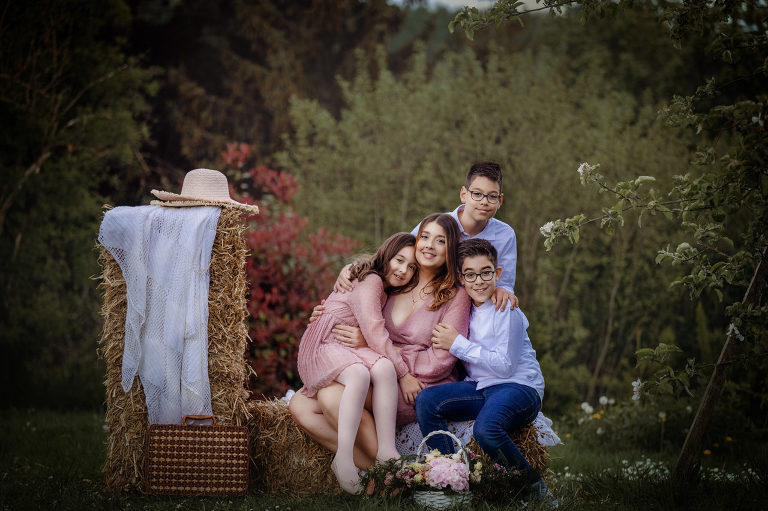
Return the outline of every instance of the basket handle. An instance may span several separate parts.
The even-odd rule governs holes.
[[[423,438],[417,449],[417,459],[421,459],[423,448],[429,438],[437,434],[443,434],[448,436],[455,440],[459,447],[459,451],[463,453],[464,463],[467,468],[468,472],[471,472],[470,468],[469,459],[469,455],[465,446],[464,446],[459,438],[449,431],[443,430],[436,430],[431,432]]]
[[[212,421],[211,426],[215,426],[217,423],[216,418],[212,415],[186,415],[183,417],[182,424],[187,425],[187,419],[194,420],[206,420],[210,419]]]

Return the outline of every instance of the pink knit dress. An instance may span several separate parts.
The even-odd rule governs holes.
[[[437,323],[446,323],[452,325],[461,335],[468,336],[470,300],[464,288],[458,288],[456,295],[436,311],[430,311],[426,308],[434,302],[431,297],[399,325],[395,325],[392,319],[392,312],[394,297],[390,297],[384,307],[383,313],[386,329],[396,348],[401,348],[400,355],[405,362],[410,373],[428,386],[449,382],[458,380],[454,370],[457,359],[446,350],[434,349],[431,342],[432,332]],[[399,425],[415,422],[416,418],[414,407],[406,403],[401,391],[399,393],[397,423]]]
[[[408,373],[408,366],[394,346],[385,327],[382,309],[387,299],[382,279],[374,274],[369,274],[361,281],[355,281],[353,291],[341,294],[334,292],[326,299],[324,312],[318,319],[310,324],[301,339],[298,356],[298,371],[304,385],[300,392],[309,397],[314,397],[319,390],[327,386],[336,379],[343,369],[355,363],[361,363],[370,368],[378,359],[385,357],[393,362],[398,378]],[[368,348],[352,348],[344,346],[336,340],[332,330],[337,325],[359,326],[368,344]]]

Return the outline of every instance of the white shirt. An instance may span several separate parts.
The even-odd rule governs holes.
[[[494,218],[490,218],[485,228],[474,237],[488,240],[494,247],[497,251],[498,258],[497,265],[502,268],[502,274],[499,281],[497,282],[497,286],[501,286],[514,293],[514,287],[516,275],[516,262],[517,258],[516,237],[513,228],[504,222]],[[472,238],[464,229],[458,217],[458,213],[463,210],[464,206],[463,204],[451,212],[447,213],[455,219],[458,225],[460,232],[460,241]],[[411,232],[415,236],[418,234],[418,224]]]
[[[477,390],[503,383],[518,383],[534,388],[543,400],[545,382],[536,355],[526,331],[529,323],[519,307],[511,311],[507,306],[498,311],[490,299],[478,307],[473,304],[470,318],[469,339],[458,334],[449,352],[463,361],[468,375],[465,380],[478,382]]]

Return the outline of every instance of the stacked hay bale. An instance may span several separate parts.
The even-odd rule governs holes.
[[[300,429],[290,415],[287,404],[280,400],[255,400],[248,403],[252,419],[248,426],[252,459],[252,488],[272,493],[286,493],[292,495],[303,495],[329,493],[336,493],[341,491],[330,467],[334,454],[321,446]]]
[[[232,209],[223,208],[220,214],[212,250],[210,267],[208,341],[208,367],[213,412],[220,425],[246,425],[250,417],[247,405],[249,394],[245,387],[248,366],[244,358],[248,331],[246,299],[247,284],[245,266],[247,247],[243,234],[246,228],[242,213]],[[124,393],[121,384],[121,363],[123,354],[127,303],[125,280],[118,264],[104,247],[100,247],[101,285],[104,295],[102,311],[105,321],[99,344],[99,355],[106,363],[106,393],[108,436],[106,462],[103,470],[108,488],[115,490],[141,490],[144,471],[144,439],[148,423],[144,392],[137,376],[129,393]]]

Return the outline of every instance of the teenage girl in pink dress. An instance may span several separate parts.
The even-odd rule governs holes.
[[[371,405],[379,440],[376,459],[381,461],[399,456],[395,443],[395,426],[398,398],[398,379],[408,374],[408,367],[389,337],[382,314],[382,309],[389,295],[407,292],[415,286],[417,270],[414,253],[415,237],[408,233],[398,233],[386,240],[373,257],[359,261],[351,267],[351,275],[354,280],[354,289],[348,293],[333,292],[326,300],[324,314],[307,328],[301,340],[298,356],[298,370],[304,386],[299,393],[309,398],[314,398],[318,391],[337,381],[344,386],[339,405],[336,455],[331,465],[342,489],[351,493],[359,492],[359,477],[353,459],[353,450],[369,386],[373,385]],[[336,340],[333,329],[339,326],[358,327],[367,340],[367,347],[354,349]]]

